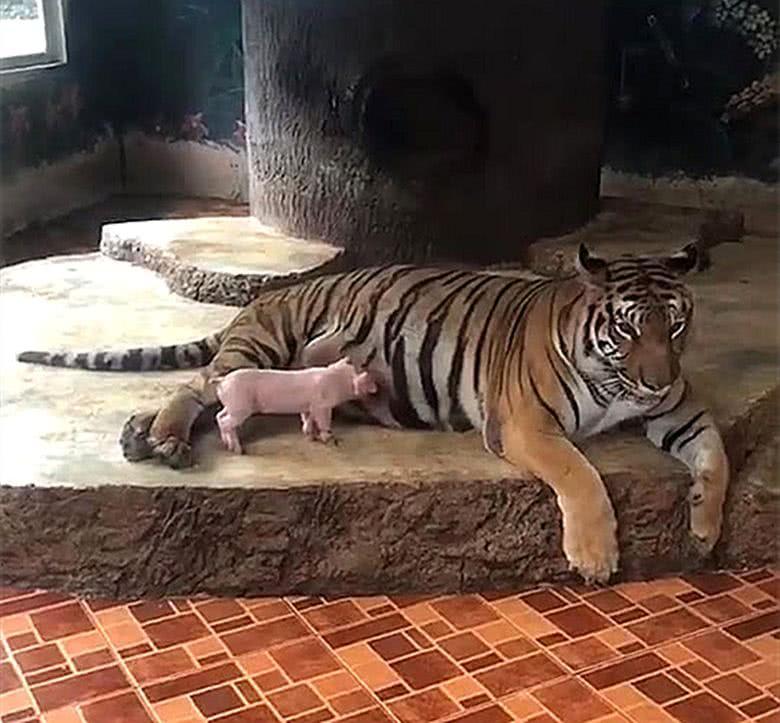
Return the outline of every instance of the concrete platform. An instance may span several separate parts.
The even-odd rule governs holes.
[[[294,420],[258,419],[249,433],[246,457],[232,456],[220,449],[215,431],[207,431],[196,444],[197,468],[182,473],[152,464],[127,464],[116,441],[124,420],[135,409],[153,406],[189,373],[101,374],[16,364],[13,356],[22,349],[111,347],[194,338],[225,323],[236,311],[226,306],[199,304],[171,293],[165,278],[133,265],[93,254],[29,262],[0,271],[0,580],[0,584],[43,586],[112,597],[194,594],[357,593],[492,589],[568,577],[560,546],[560,519],[549,489],[484,452],[479,436],[336,425],[343,444],[329,449],[303,440]],[[696,388],[709,401],[724,431],[735,474],[724,537],[711,561],[700,560],[687,538],[686,471],[635,433],[619,432],[589,441],[586,451],[604,476],[617,511],[624,579],[715,565],[761,564],[774,558],[778,503],[777,456],[769,447],[778,430],[778,251],[775,237],[759,228],[748,234],[743,245],[726,245],[713,250],[713,268],[690,279],[697,297],[697,334],[684,363]],[[624,239],[662,248],[678,246],[680,240],[652,211],[622,206],[592,246],[620,250]],[[209,270],[231,274],[239,267],[210,244],[190,247],[174,239],[161,244],[161,256],[178,252]],[[575,242],[571,237],[542,245],[552,254]]]
[[[182,296],[201,302],[239,306],[245,306],[262,290],[279,281],[286,283],[310,275],[341,270],[344,259],[344,250],[326,243],[290,237],[247,216],[154,220],[107,224],[102,227],[100,251],[111,258],[128,261],[155,271],[165,279],[170,290]]]

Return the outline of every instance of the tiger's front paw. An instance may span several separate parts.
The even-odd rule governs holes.
[[[716,509],[703,503],[695,504],[692,500],[690,510],[690,531],[699,554],[706,556],[711,552],[720,537],[722,525],[722,511],[718,505]]]
[[[611,505],[606,501],[596,514],[590,511],[579,514],[575,512],[564,513],[563,549],[571,570],[578,572],[586,582],[606,583],[612,575],[618,570],[619,552],[616,535],[617,525]]]
[[[696,547],[700,554],[706,556],[711,552],[720,537],[723,517],[723,501],[727,484],[726,473],[712,472],[700,472],[696,477],[689,493],[690,521],[690,531]]]
[[[152,447],[154,456],[161,460],[166,465],[174,469],[183,469],[193,466],[192,448],[190,444],[179,439],[173,436],[169,436],[164,441],[152,441]]]
[[[148,439],[149,431],[156,416],[156,412],[145,412],[132,415],[124,425],[119,440],[123,455],[130,462],[140,461],[154,456],[153,448]]]

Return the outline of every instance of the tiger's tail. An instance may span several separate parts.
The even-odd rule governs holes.
[[[222,333],[218,332],[197,340],[186,343],[158,346],[140,347],[130,349],[81,352],[61,352],[23,351],[16,357],[19,362],[49,366],[90,370],[119,372],[156,371],[197,368],[205,366],[214,358],[220,346]]]

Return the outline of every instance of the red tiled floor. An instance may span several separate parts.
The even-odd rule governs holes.
[[[175,614],[176,610],[170,602],[162,600],[143,602],[135,604],[129,606],[129,610],[139,623],[146,623]]]
[[[552,651],[554,655],[575,670],[580,670],[609,660],[618,656],[616,651],[595,637],[590,637],[555,647]]]
[[[682,697],[686,694],[686,689],[682,687],[672,679],[662,673],[659,673],[633,683],[634,687],[639,690],[650,699],[656,703],[663,704],[675,699]]]
[[[677,609],[657,615],[628,626],[629,630],[648,645],[654,645],[672,640],[678,639],[682,636],[704,628],[706,624],[702,619],[685,609]]]
[[[284,672],[294,681],[303,680],[339,670],[340,666],[339,662],[319,640],[309,639],[286,646],[271,651],[270,655],[279,665]]]
[[[731,723],[744,719],[739,713],[708,693],[704,692],[669,706],[666,710],[684,723],[702,723],[706,721],[718,721],[718,723]]]
[[[253,626],[223,635],[222,640],[233,655],[240,655],[255,651],[268,649],[279,644],[306,637],[309,633],[304,623],[293,616]]]
[[[727,701],[734,704],[739,704],[743,702],[754,698],[760,695],[760,689],[753,685],[737,674],[728,674],[707,682],[707,686],[722,698]]]
[[[718,631],[712,631],[682,642],[685,646],[698,655],[705,661],[721,671],[729,671],[759,660],[759,656],[747,647]]]
[[[498,614],[485,603],[475,596],[464,596],[445,599],[439,602],[432,603],[432,607],[457,629],[469,629],[484,623],[499,619]]]
[[[40,708],[44,712],[70,705],[87,702],[101,696],[130,687],[129,683],[119,667],[111,666],[32,688],[32,694]]]
[[[610,621],[602,615],[586,605],[582,604],[549,614],[548,618],[565,633],[572,637],[581,637],[610,627]]]
[[[440,651],[426,651],[393,664],[391,666],[412,689],[419,690],[457,676],[460,672],[454,664]]]
[[[122,604],[106,601],[84,602],[53,593],[0,590],[0,722],[30,721],[100,723],[193,723],[197,720],[236,723],[351,721],[355,723],[428,721],[566,723],[637,721],[724,722],[743,720],[780,723],[780,611],[777,598],[780,587],[776,571],[763,569],[738,573],[710,573],[602,589],[582,587],[542,587],[515,594],[325,600],[320,598],[156,600]]]
[[[176,675],[194,669],[194,663],[184,650],[180,648],[176,648],[159,653],[147,655],[130,660],[126,663],[128,669],[138,684],[144,684],[156,680]]]
[[[342,627],[365,620],[367,618],[356,605],[350,600],[344,600],[335,603],[311,609],[304,612],[303,617],[319,632],[321,632],[335,628]]]
[[[123,694],[84,705],[81,710],[86,723],[104,723],[111,721],[126,723],[153,723],[153,719],[135,692],[128,692]]]
[[[208,634],[208,630],[197,616],[193,614],[185,614],[151,623],[144,626],[144,631],[154,645],[158,648],[166,648],[203,637]]]
[[[561,719],[570,723],[584,723],[610,714],[613,710],[607,703],[593,692],[589,687],[574,679],[569,679],[540,689],[533,693],[534,697]]]
[[[56,644],[48,644],[39,647],[31,648],[22,651],[15,654],[15,660],[22,672],[26,673],[45,668],[65,662],[65,659]]]
[[[43,640],[47,641],[66,637],[93,629],[92,624],[79,604],[74,603],[48,609],[48,610],[31,614],[31,620]]]
[[[226,712],[232,710],[243,707],[242,700],[234,689],[228,685],[224,685],[193,695],[192,699],[199,711],[206,717],[212,717]]]
[[[448,638],[443,639],[439,641],[439,646],[456,660],[459,660],[472,657],[479,654],[487,652],[489,650],[488,646],[484,643],[471,632],[464,632]]]

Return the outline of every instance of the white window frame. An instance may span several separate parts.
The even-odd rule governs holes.
[[[64,20],[64,0],[41,0],[43,14],[44,26],[46,37],[46,51],[42,53],[14,56],[0,59],[0,75],[23,72],[43,68],[55,67],[67,63],[67,51]]]

